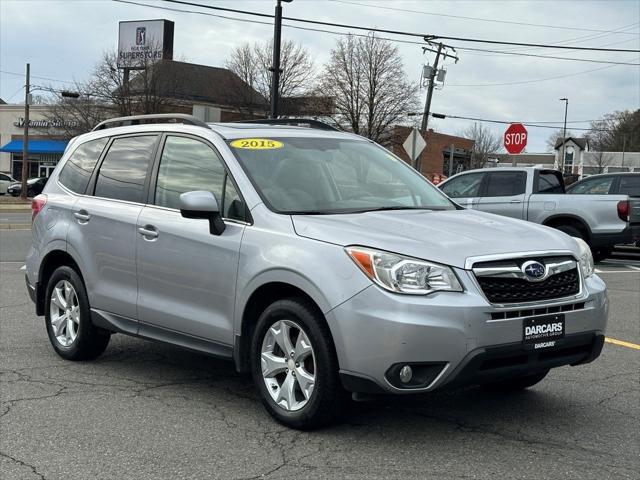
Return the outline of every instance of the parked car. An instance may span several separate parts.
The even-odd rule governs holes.
[[[4,195],[6,194],[9,187],[14,183],[16,183],[16,180],[10,175],[9,174],[0,172],[0,195]]]
[[[36,178],[32,178],[27,180],[27,197],[34,197],[42,192],[44,187],[46,184],[48,179],[45,177],[40,177]],[[7,193],[15,197],[20,196],[22,191],[22,184],[19,182],[15,182],[8,188]]]
[[[524,389],[541,381],[552,367],[589,363],[601,354],[607,320],[608,304],[605,284],[594,272],[593,258],[585,242],[544,226],[461,208],[396,156],[367,139],[307,120],[308,128],[268,123],[206,124],[187,115],[156,115],[111,120],[72,140],[42,194],[33,199],[32,243],[26,262],[26,287],[39,315],[44,315],[47,334],[56,353],[69,361],[100,356],[116,332],[169,343],[234,361],[239,372],[251,372],[264,406],[275,419],[294,428],[313,428],[337,419],[349,394],[410,394],[472,384],[501,389]]]
[[[561,173],[555,170],[532,167],[502,167],[500,168],[472,170],[453,176],[438,186],[445,193],[462,206],[487,212],[530,221],[558,229],[574,237],[579,237],[589,244],[597,261],[603,259],[610,254],[614,245],[624,243],[632,243],[640,239],[640,198],[631,197],[627,194],[581,196],[566,193]]]
[[[593,175],[579,181],[567,188],[567,193],[587,195],[605,194],[618,195],[627,195],[635,197],[640,197],[640,173],[624,173],[613,173]]]

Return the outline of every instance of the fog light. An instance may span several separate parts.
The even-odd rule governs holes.
[[[406,366],[403,366],[399,373],[399,377],[402,383],[408,383],[412,380],[413,374],[412,368],[408,365],[404,365]]]

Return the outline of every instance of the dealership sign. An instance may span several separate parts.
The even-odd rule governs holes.
[[[138,69],[143,68],[150,63],[163,59],[171,60],[173,56],[174,23],[167,20],[145,20],[141,21],[123,21],[119,23],[118,64],[118,68],[127,68]]]
[[[78,126],[78,121],[54,120],[48,120],[40,119],[36,120],[30,119],[29,122],[29,127],[32,128],[73,128]],[[24,118],[20,117],[17,121],[13,122],[13,125],[18,128],[23,128],[25,123]]]

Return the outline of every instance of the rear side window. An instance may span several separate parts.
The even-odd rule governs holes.
[[[525,193],[526,183],[526,172],[491,172],[489,176],[486,193],[484,196],[491,197],[520,195]]]
[[[101,138],[81,144],[73,153],[67,161],[60,172],[59,179],[60,183],[75,193],[84,194],[96,164],[109,138]]]
[[[474,173],[472,174],[468,174],[452,179],[443,186],[442,189],[449,197],[454,198],[477,197],[479,196],[480,188],[484,173]]]
[[[244,205],[233,183],[228,175],[218,154],[208,145],[196,139],[176,136],[168,136],[165,142],[160,163],[155,190],[155,205],[176,209],[180,208],[180,195],[185,192],[197,190],[204,190],[212,192],[219,203],[223,218],[244,219]]]
[[[610,190],[612,184],[614,180],[614,177],[600,177],[598,178],[594,178],[582,181],[571,188],[569,193],[574,194],[608,194]]]
[[[538,184],[536,190],[537,193],[545,194],[549,194],[564,193],[564,191],[560,180],[556,174],[552,172],[540,172],[538,179]]]
[[[95,188],[95,196],[141,203],[144,201],[144,186],[149,163],[154,151],[154,145],[158,136],[141,136],[118,138],[114,140],[101,165]]]
[[[627,176],[620,176],[619,187],[619,194],[625,194],[631,196],[640,196],[640,175],[631,175]]]

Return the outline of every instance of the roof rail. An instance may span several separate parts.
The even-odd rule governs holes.
[[[154,114],[130,116],[114,118],[103,121],[94,127],[92,131],[94,131],[121,126],[138,125],[148,123],[181,123],[203,127],[208,129],[210,128],[206,123],[191,115],[175,113],[177,114]]]
[[[279,125],[305,127],[315,129],[333,131],[340,131],[339,129],[321,121],[311,119],[297,118],[280,118],[276,119],[264,119],[244,120],[233,122],[236,123],[251,123],[269,125]]]

